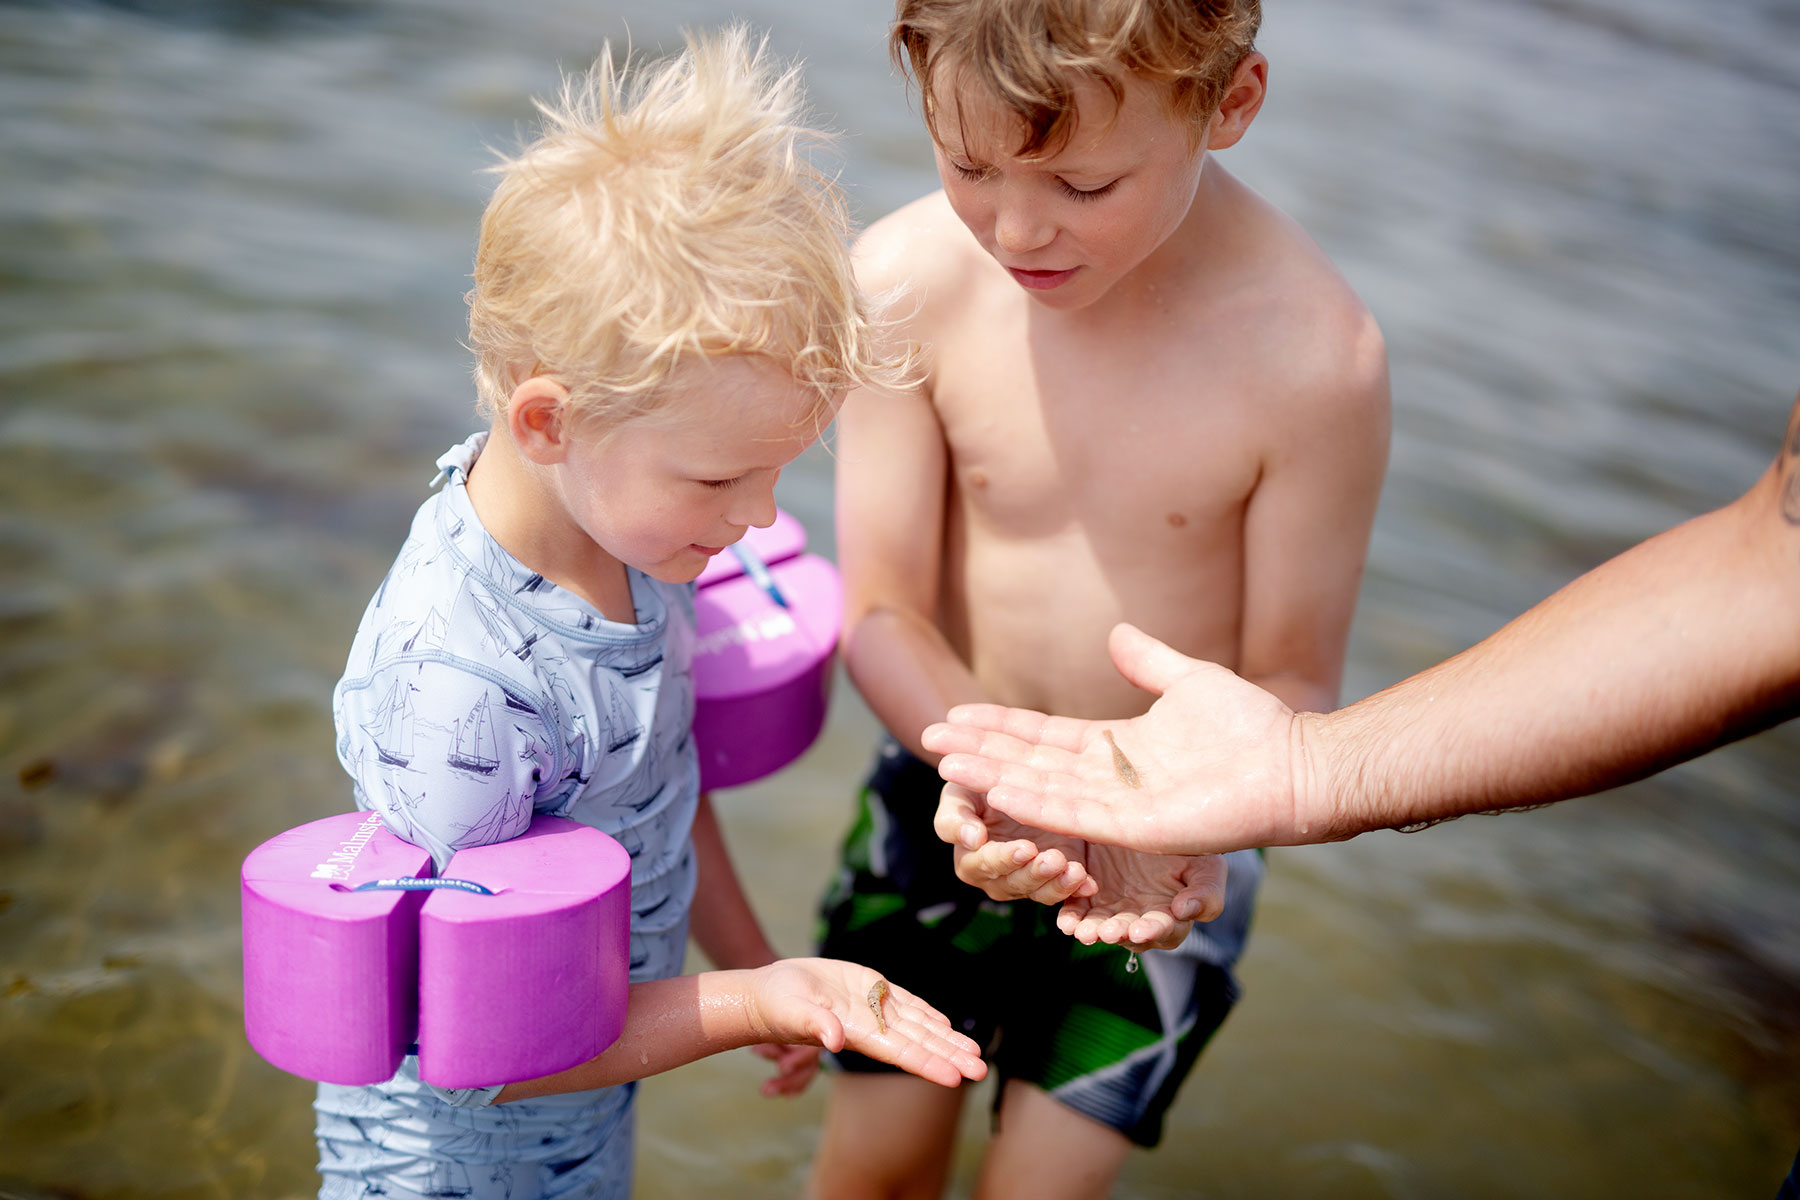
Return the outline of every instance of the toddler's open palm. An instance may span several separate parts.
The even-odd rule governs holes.
[[[767,1040],[792,1044],[816,1044],[834,1052],[847,1048],[947,1087],[958,1086],[964,1079],[979,1080],[987,1073],[976,1042],[953,1029],[942,1013],[869,968],[837,959],[783,959],[757,970],[752,995],[759,1021],[767,1028]]]

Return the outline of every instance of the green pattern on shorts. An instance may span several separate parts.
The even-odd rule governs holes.
[[[958,951],[969,954],[980,954],[991,949],[1012,932],[1014,926],[1012,910],[1004,908],[990,908],[984,905],[967,924],[951,938],[950,945]]]
[[[1049,1090],[1123,1060],[1158,1041],[1158,1034],[1129,1019],[1089,1004],[1076,1004],[1067,1009],[1062,1022],[1052,1035],[1051,1050],[1039,1085]]]
[[[842,850],[842,865],[853,872],[866,872],[870,870],[871,857],[870,850],[875,824],[872,808],[874,797],[871,788],[865,787],[859,791],[855,817],[844,839]]]
[[[850,912],[845,924],[846,931],[860,930],[905,908],[905,898],[896,892],[878,894],[857,894],[849,897]]]

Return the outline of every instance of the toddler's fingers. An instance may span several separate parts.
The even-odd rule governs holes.
[[[914,1019],[930,1024],[941,1026],[952,1035],[974,1046],[973,1041],[954,1031],[947,1016],[917,995],[888,980],[888,998],[898,1009],[911,1014]],[[871,985],[882,977],[871,971]]]
[[[828,1009],[821,1008],[816,1010],[812,1025],[813,1037],[821,1047],[833,1053],[841,1052],[845,1043],[845,1031],[842,1022]]]

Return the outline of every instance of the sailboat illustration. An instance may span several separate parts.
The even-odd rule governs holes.
[[[607,704],[608,736],[607,753],[616,753],[638,741],[643,736],[643,727],[621,694],[621,689],[615,686],[608,688]]]
[[[403,645],[403,649],[408,652],[429,649],[441,649],[445,644],[448,626],[444,616],[434,607],[411,637]]]
[[[362,725],[376,746],[379,758],[384,762],[403,767],[409,764],[414,752],[414,716],[410,686],[397,678],[392,683],[376,709],[372,718]]]
[[[504,797],[478,821],[464,828],[463,835],[455,841],[458,846],[487,845],[505,840],[521,832],[529,820],[529,797],[523,793],[516,795],[509,789]]]
[[[490,714],[488,697],[484,694],[465,717],[453,723],[453,735],[452,746],[447,761],[450,766],[484,775],[493,775],[499,764],[494,729]]]

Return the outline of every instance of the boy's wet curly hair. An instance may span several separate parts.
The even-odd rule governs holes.
[[[480,411],[490,418],[504,411],[517,384],[534,375],[551,377],[568,389],[579,414],[609,421],[656,409],[666,395],[663,385],[693,355],[762,355],[780,362],[820,398],[813,416],[827,422],[844,388],[892,382],[908,366],[882,350],[849,264],[847,212],[834,182],[806,158],[826,137],[803,124],[799,68],[772,64],[766,44],[736,25],[716,35],[688,38],[685,52],[657,64],[616,66],[606,52],[586,75],[566,80],[557,100],[537,104],[545,123],[538,139],[492,168],[501,178],[483,216],[468,309]]]
[[[935,132],[940,67],[951,66],[950,86],[973,84],[1020,117],[1025,132],[1017,153],[1026,158],[1054,153],[1072,132],[1075,110],[1074,83],[1082,77],[1097,80],[1121,100],[1127,73],[1166,87],[1170,112],[1188,123],[1195,145],[1239,64],[1252,52],[1260,20],[1260,0],[897,0],[895,21],[890,31],[890,51],[900,70],[909,72],[921,91],[927,125]]]

